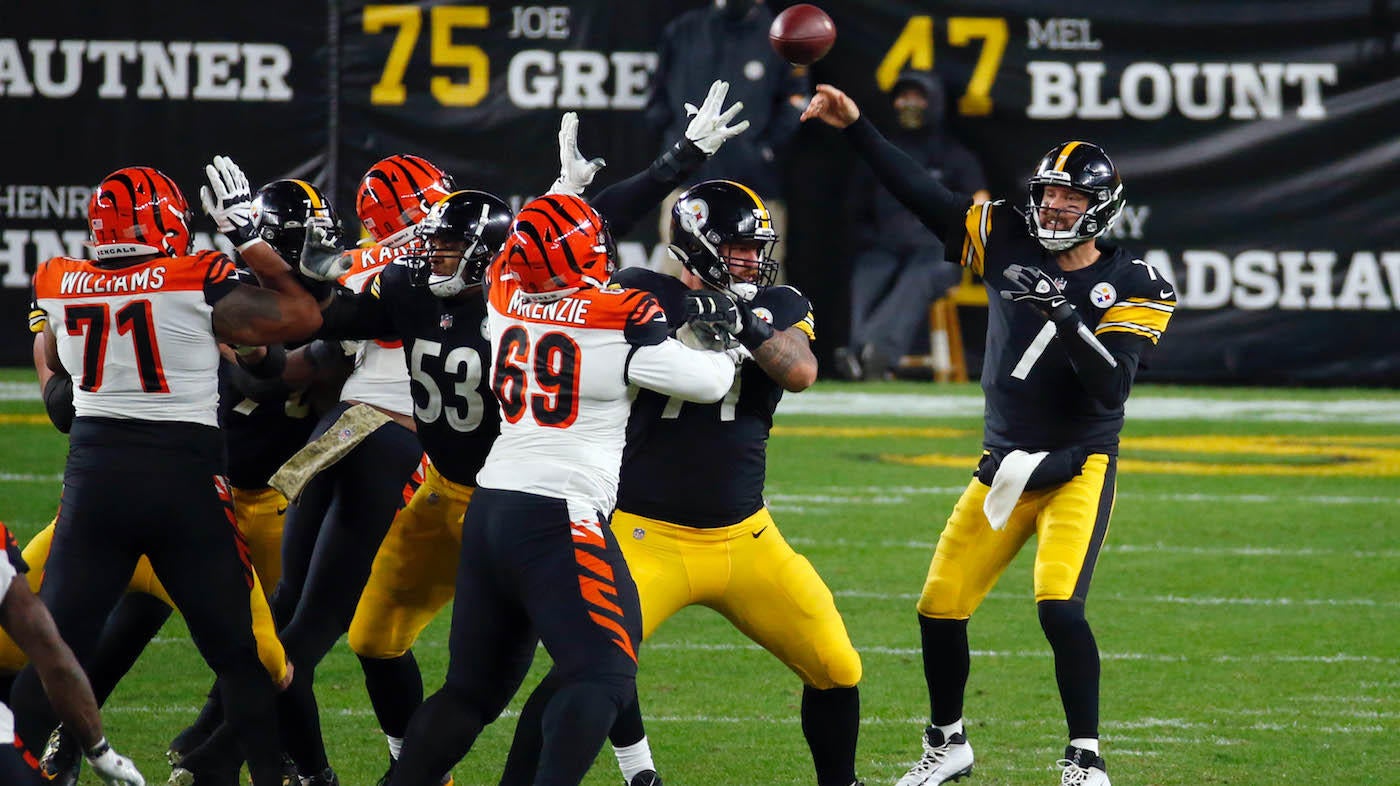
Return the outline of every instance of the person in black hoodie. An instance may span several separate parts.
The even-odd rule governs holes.
[[[857,169],[850,192],[850,214],[859,253],[853,259],[850,283],[850,331],[848,343],[833,352],[838,373],[847,378],[881,379],[890,376],[892,367],[907,353],[926,316],[929,303],[941,297],[962,277],[960,269],[943,263],[944,244],[882,186],[867,165]],[[890,93],[898,126],[888,138],[926,171],[955,192],[971,194],[976,203],[989,199],[984,171],[972,153],[949,133],[944,122],[945,92],[937,74],[922,70],[906,70],[899,75]]]
[[[658,64],[644,116],[664,146],[684,132],[693,112],[686,99],[703,94],[715,79],[730,83],[729,100],[741,102],[751,130],[729,142],[714,155],[662,204],[659,230],[662,243],[670,243],[670,208],[681,191],[701,181],[722,179],[741,182],[756,192],[769,209],[775,224],[786,225],[779,159],[800,125],[799,118],[811,89],[805,71],[782,61],[766,38],[774,15],[762,0],[715,0],[712,6],[690,10],[667,24],[658,43]],[[679,262],[671,273],[680,274]]]

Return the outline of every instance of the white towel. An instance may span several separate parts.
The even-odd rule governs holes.
[[[984,500],[984,512],[992,529],[998,531],[1004,528],[1018,501],[1031,475],[1047,455],[1047,451],[1030,453],[1020,450],[1013,450],[1000,463],[990,489]]]

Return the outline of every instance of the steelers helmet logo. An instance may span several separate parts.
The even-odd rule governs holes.
[[[640,540],[644,539],[646,533],[644,528],[638,527],[633,530],[632,534],[635,540]]]
[[[774,320],[773,316],[770,310],[764,307],[761,307],[753,309],[754,315],[763,321],[771,325]]]
[[[706,226],[710,213],[709,205],[704,199],[692,198],[681,203],[682,220],[688,230],[696,234]]]
[[[1090,294],[1091,301],[1097,308],[1106,309],[1113,305],[1117,299],[1116,289],[1109,282],[1099,282],[1092,287]]]

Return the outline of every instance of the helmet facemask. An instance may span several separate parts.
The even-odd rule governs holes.
[[[700,248],[688,254],[678,246],[670,245],[669,252],[706,284],[714,289],[727,292],[744,301],[748,301],[775,282],[779,266],[772,256],[773,247],[778,240],[776,233],[769,227],[760,227],[749,235],[724,236],[714,229],[705,230],[697,226],[692,214],[688,212],[681,212],[678,227],[698,244]],[[756,257],[738,256],[733,253],[734,245],[757,245]],[[739,275],[736,270],[752,271],[752,276]],[[722,253],[728,245],[729,254]]]
[[[433,295],[442,298],[452,297],[471,287],[480,285],[485,268],[492,254],[481,236],[490,218],[490,205],[483,204],[475,226],[465,234],[456,233],[445,227],[437,215],[431,212],[414,230],[420,251],[404,257],[404,264],[409,268],[411,285],[427,288]]]

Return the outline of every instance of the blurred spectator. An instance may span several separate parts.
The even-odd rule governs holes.
[[[663,142],[681,137],[689,121],[683,104],[705,94],[714,79],[729,81],[728,103],[741,100],[745,106],[737,119],[751,122],[748,130],[729,142],[661,206],[660,235],[663,243],[669,242],[671,206],[680,192],[694,183],[711,179],[732,179],[755,190],[767,206],[780,236],[787,230],[785,204],[781,192],[780,154],[798,129],[810,89],[806,72],[783,61],[772,49],[767,36],[774,15],[761,0],[715,0],[712,6],[688,11],[672,21],[663,31],[658,47],[658,65],[645,115]],[[781,259],[780,243],[773,256]]]
[[[855,176],[850,193],[854,239],[860,251],[852,262],[850,336],[848,345],[834,350],[837,373],[849,379],[884,379],[892,376],[892,369],[907,352],[928,315],[929,305],[961,281],[961,267],[944,261],[944,244],[878,183],[869,168],[862,165]],[[978,203],[989,198],[983,170],[971,152],[949,134],[944,124],[945,92],[936,73],[910,70],[900,74],[891,92],[898,128],[886,135],[953,192],[968,194]]]

